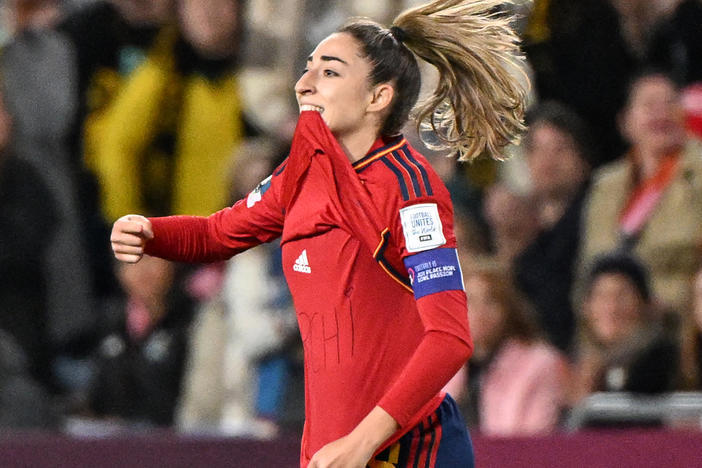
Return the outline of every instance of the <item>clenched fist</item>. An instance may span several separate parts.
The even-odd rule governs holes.
[[[147,241],[153,239],[154,235],[151,223],[145,216],[130,214],[120,218],[114,223],[110,239],[113,252],[116,258],[121,261],[129,263],[136,263],[142,258]]]

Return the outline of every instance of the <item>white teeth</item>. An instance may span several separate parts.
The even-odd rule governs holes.
[[[321,107],[307,104],[300,106],[300,112],[305,111],[315,111],[321,113],[325,110]]]

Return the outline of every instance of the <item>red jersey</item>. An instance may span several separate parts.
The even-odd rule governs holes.
[[[455,247],[452,206],[448,191],[427,162],[401,137],[377,141],[365,157],[351,165],[316,111],[302,113],[289,159],[244,200],[207,218],[175,217],[152,219],[155,237],[147,246],[147,253],[182,261],[205,261],[225,258],[252,246],[281,236],[284,271],[293,297],[305,354],[306,419],[301,452],[301,465],[305,467],[313,454],[326,444],[347,434],[378,404],[398,422],[402,429],[384,445],[393,442],[436,408],[442,400],[441,389],[466,360],[472,347],[468,327],[466,302]]]

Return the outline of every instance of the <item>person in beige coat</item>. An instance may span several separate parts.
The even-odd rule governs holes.
[[[631,144],[631,149],[624,157],[600,168],[596,173],[586,204],[583,227],[584,231],[579,263],[581,272],[586,271],[594,258],[603,253],[614,250],[624,250],[638,257],[650,269],[654,296],[662,305],[679,313],[689,309],[690,290],[689,285],[702,251],[702,142],[693,139],[685,133],[682,109],[678,89],[670,78],[658,72],[650,71],[641,74],[632,82],[626,106],[621,116],[621,130]]]

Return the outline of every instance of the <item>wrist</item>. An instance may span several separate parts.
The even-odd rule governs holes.
[[[357,447],[364,450],[371,455],[388,439],[399,429],[399,425],[392,416],[379,406],[376,406],[358,425],[349,435],[349,437]]]

